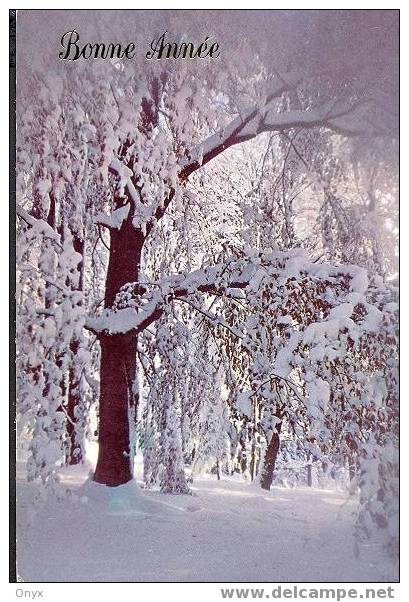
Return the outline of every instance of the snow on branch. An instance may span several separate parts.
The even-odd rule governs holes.
[[[134,176],[133,171],[117,158],[112,158],[110,165],[110,169],[113,173],[117,175],[119,179],[119,188],[126,188],[129,195],[131,199],[136,207],[140,202],[140,198],[139,194],[134,185],[131,178]]]
[[[296,88],[300,80],[291,83],[286,82],[268,95],[259,106],[254,106],[243,111],[228,124],[210,136],[180,160],[176,173],[181,182],[186,181],[191,174],[230,147],[250,140],[264,132],[284,132],[295,128],[308,129],[323,127],[346,136],[367,136],[381,133],[366,119],[365,112],[370,101],[366,98],[353,101],[327,101],[314,108],[282,111],[280,102],[284,94]],[[116,157],[110,162],[110,171],[119,178],[119,186],[126,192],[132,207],[132,220],[134,225],[143,231],[144,235],[148,234],[155,222],[161,219],[175,195],[175,187],[171,186],[167,194],[158,206],[152,206],[143,202],[141,192],[135,184],[135,176],[132,170]],[[107,225],[101,221],[101,225]]]
[[[219,294],[229,298],[244,298],[248,295],[256,295],[262,286],[279,278],[298,278],[302,275],[308,275],[323,279],[335,280],[342,276],[349,278],[349,288],[356,296],[356,302],[362,299],[367,286],[366,270],[355,266],[338,267],[310,262],[304,250],[295,249],[286,252],[262,253],[256,251],[246,258],[240,259],[232,259],[214,266],[209,266],[186,275],[181,274],[164,278],[160,282],[145,284],[131,283],[123,287],[117,296],[113,309],[105,309],[100,316],[87,319],[86,328],[97,335],[111,335],[141,332],[162,316],[167,304],[176,299],[186,298],[199,293]],[[243,295],[239,294],[242,289]]]
[[[363,99],[336,109],[334,102],[324,104],[314,109],[277,112],[277,99],[289,88],[285,87],[267,97],[265,104],[261,107],[254,107],[243,112],[225,127],[209,137],[192,151],[180,162],[182,179],[186,179],[189,175],[230,147],[249,140],[264,132],[278,132],[298,128],[307,128],[324,127],[348,136],[369,135],[379,133],[375,131],[373,126],[365,122],[362,110],[370,101]]]
[[[102,212],[99,213],[94,220],[97,225],[103,226],[109,229],[118,229],[118,230],[122,227],[123,223],[128,217],[130,206],[128,202],[127,204],[115,210],[109,215],[105,214]]]
[[[127,214],[116,213],[124,208],[117,209],[109,216],[102,214],[97,215],[96,223],[106,227],[120,229],[124,220],[128,220],[128,216],[132,219],[132,223],[135,228],[140,228],[145,235],[151,229],[154,222],[162,217],[166,210],[174,195],[175,190],[172,188],[163,203],[157,207],[147,204],[143,202],[141,192],[134,183],[135,174],[130,168],[117,158],[112,158],[109,168],[111,172],[119,178],[119,188],[126,191],[130,206],[128,204]]]
[[[16,214],[22,219],[31,227],[37,230],[39,234],[47,238],[52,240],[60,246],[61,246],[61,240],[59,234],[44,220],[39,218],[35,218],[22,208],[21,206],[17,205],[16,208]]]

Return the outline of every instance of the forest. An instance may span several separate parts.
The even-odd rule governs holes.
[[[274,495],[276,491],[313,489],[338,488],[356,500],[355,533],[358,543],[375,538],[392,564],[397,562],[399,481],[398,322],[398,11],[282,11],[104,11],[95,19],[86,11],[55,11],[46,24],[37,11],[22,11],[21,26],[26,34],[40,26],[55,34],[56,43],[42,60],[28,61],[36,43],[25,36],[18,59],[16,172],[17,264],[17,418],[18,460],[24,459],[25,479],[44,496],[64,496],[64,475],[89,466],[89,449],[96,455],[86,487],[107,486],[110,491],[134,483],[137,474],[138,493],[175,494],[193,504],[196,484],[208,479]],[[82,39],[136,39],[135,59],[60,61],[57,48],[62,34],[75,26]],[[139,50],[167,30],[172,39],[202,41],[206,34],[219,43],[218,57],[187,61],[147,60]]]

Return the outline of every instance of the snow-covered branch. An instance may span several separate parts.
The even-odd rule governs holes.
[[[16,214],[31,227],[37,229],[39,234],[46,238],[50,239],[56,243],[61,247],[61,240],[59,234],[44,220],[39,218],[35,218],[22,208],[21,206],[17,205],[16,208]]]
[[[110,215],[100,212],[96,217],[94,221],[95,224],[103,226],[109,229],[118,229],[118,230],[122,227],[123,223],[127,218],[129,213],[130,206],[129,203],[125,205],[114,210]]]
[[[225,127],[209,137],[197,147],[190,152],[188,157],[183,158],[180,163],[181,169],[181,178],[185,179],[192,173],[230,147],[250,140],[264,132],[281,132],[296,128],[312,129],[318,127],[323,127],[347,136],[363,136],[374,135],[382,133],[367,122],[366,126],[362,109],[369,104],[368,100],[361,100],[345,105],[341,108],[335,109],[334,102],[326,103],[315,109],[278,112],[276,101],[288,88],[283,88],[268,97],[263,107],[254,107],[245,111]]]
[[[86,328],[97,335],[111,335],[141,332],[162,316],[166,304],[175,299],[186,297],[200,293],[219,294],[236,298],[242,289],[242,297],[256,293],[264,283],[280,278],[298,277],[302,274],[331,279],[337,276],[345,276],[350,278],[350,290],[361,295],[365,292],[367,285],[366,272],[361,268],[354,266],[334,267],[310,262],[304,250],[296,249],[285,252],[265,253],[256,252],[250,256],[240,260],[234,259],[183,275],[170,276],[148,286],[137,283],[131,283],[122,288],[117,298],[113,309],[105,309],[101,316],[87,319]]]
[[[113,157],[109,170],[119,178],[119,188],[125,192],[131,205],[130,217],[135,228],[141,229],[144,235],[148,234],[156,222],[162,218],[175,195],[176,181],[186,182],[190,175],[229,148],[248,141],[265,132],[284,132],[295,129],[305,129],[324,128],[347,137],[365,137],[385,134],[381,127],[373,124],[368,117],[368,109],[375,102],[367,98],[360,98],[353,100],[332,100],[324,102],[314,107],[283,110],[282,101],[286,94],[294,92],[299,84],[300,80],[290,83],[285,82],[275,90],[266,96],[264,101],[243,111],[225,126],[210,136],[184,156],[175,167],[175,182],[164,187],[164,193],[158,204],[147,202],[138,188],[133,170],[119,159]]]
[[[129,196],[135,207],[137,207],[140,203],[140,196],[132,181],[132,177],[134,176],[133,171],[117,158],[112,158],[109,168],[111,172],[118,176],[119,180],[119,188],[123,188],[127,190]]]

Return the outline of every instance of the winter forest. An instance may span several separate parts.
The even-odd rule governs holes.
[[[398,575],[399,458],[398,453],[398,12],[393,10],[239,11],[42,11],[18,11],[17,23],[16,261],[17,361],[17,569],[22,581],[397,581]],[[60,61],[61,35],[75,28],[82,43],[135,42],[135,58]],[[167,43],[218,41],[221,56],[201,59],[145,59],[150,43],[166,32]]]

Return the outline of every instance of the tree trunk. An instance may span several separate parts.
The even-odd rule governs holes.
[[[101,371],[99,417],[99,445],[98,460],[94,480],[109,486],[117,486],[125,483],[132,479],[131,437],[130,430],[131,426],[129,417],[131,409],[135,410],[132,389],[136,368],[136,336],[118,335],[120,336],[105,336],[101,338]]]
[[[258,435],[257,431],[258,419],[258,413],[257,400],[254,403],[254,424],[252,430],[252,439],[251,452],[250,469],[251,481],[254,481],[257,473],[257,464],[258,448],[257,441]]]
[[[134,425],[129,416],[137,411],[137,396],[133,386],[136,374],[137,335],[132,334],[124,335],[104,335],[100,336],[101,356],[100,387],[99,422],[99,446],[98,459],[94,477],[95,481],[111,486],[120,486],[133,478],[132,470],[131,429]],[[106,282],[105,307],[112,307],[116,295],[122,286],[130,282],[136,282],[138,278],[142,248],[144,240],[140,231],[134,229],[130,222],[126,221],[120,230],[110,230],[110,255]]]
[[[68,387],[67,420],[67,426],[68,442],[69,448],[67,454],[67,464],[74,465],[81,463],[83,460],[83,452],[80,439],[81,435],[79,431],[79,426],[80,420],[78,414],[81,404],[80,378],[78,374],[78,368],[75,361],[80,345],[79,339],[73,339],[70,344],[70,348],[73,355],[73,359],[69,371]]]
[[[272,436],[267,448],[264,459],[264,463],[260,482],[261,488],[269,491],[271,487],[273,480],[275,465],[280,445],[280,434],[282,422],[275,425],[275,431]]]
[[[253,435],[252,445],[251,450],[250,471],[251,481],[254,481],[256,474],[256,448],[255,435]]]
[[[67,455],[67,463],[70,465],[75,465],[83,462],[83,447],[82,442],[83,434],[80,430],[84,425],[84,418],[80,419],[79,414],[82,405],[81,384],[81,377],[78,366],[77,355],[80,348],[80,341],[74,337],[70,344],[70,349],[72,354],[72,358],[68,378],[67,429],[69,449]],[[84,258],[84,239],[79,236],[74,232],[72,232],[74,250]],[[84,260],[78,265],[79,277],[78,290],[83,292],[84,288]]]
[[[307,485],[310,487],[312,487],[312,465],[310,462],[311,455],[309,452],[308,456],[307,471]]]

